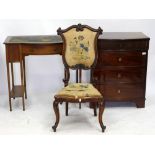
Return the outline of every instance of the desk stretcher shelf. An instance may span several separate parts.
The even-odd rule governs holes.
[[[11,98],[19,97],[23,97],[24,86],[18,85],[16,85],[16,87],[15,85],[11,91]]]

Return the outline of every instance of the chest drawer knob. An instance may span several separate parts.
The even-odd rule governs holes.
[[[121,73],[118,73],[117,76],[117,78],[121,78],[122,77]]]
[[[121,93],[120,89],[118,89],[117,92],[119,95]]]
[[[118,62],[122,62],[122,58],[120,56],[118,59]]]
[[[142,55],[146,55],[146,52],[142,52]]]

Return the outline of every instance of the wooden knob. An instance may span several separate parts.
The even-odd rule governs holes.
[[[118,73],[117,76],[119,78],[121,78],[121,73]]]
[[[120,56],[118,59],[118,62],[122,62],[122,58]]]
[[[121,93],[120,89],[118,89],[117,92],[119,95]]]

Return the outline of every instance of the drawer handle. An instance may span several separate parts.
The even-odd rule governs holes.
[[[122,58],[120,56],[118,59],[118,62],[122,62]]]
[[[146,55],[146,52],[142,52],[142,55]]]
[[[117,76],[119,78],[123,77],[122,76],[121,73],[118,73]]]
[[[121,93],[120,89],[116,91],[118,92],[116,93],[120,94]]]

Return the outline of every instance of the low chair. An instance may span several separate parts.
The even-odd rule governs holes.
[[[65,76],[64,81],[65,87],[58,92],[54,97],[53,108],[56,116],[56,120],[54,126],[52,127],[54,132],[56,132],[56,129],[58,125],[60,117],[59,110],[59,104],[65,102],[66,104],[66,115],[68,115],[68,103],[73,103],[71,104],[80,103],[80,107],[81,107],[81,103],[85,103],[90,102],[95,104],[98,103],[99,107],[99,114],[98,119],[103,133],[106,127],[103,124],[102,120],[102,116],[104,111],[105,104],[104,99],[100,92],[90,83],[81,83],[82,70],[88,70],[94,68],[96,64],[98,56],[97,49],[97,40],[99,35],[102,34],[102,30],[100,27],[97,29],[91,28],[90,26],[78,24],[79,25],[75,25],[68,27],[69,28],[62,30],[60,27],[57,31],[58,35],[62,36],[63,42],[63,49],[62,56],[65,69]],[[70,69],[76,70],[76,83],[69,83],[70,75]],[[94,115],[96,115],[96,107],[95,105],[94,108]]]

